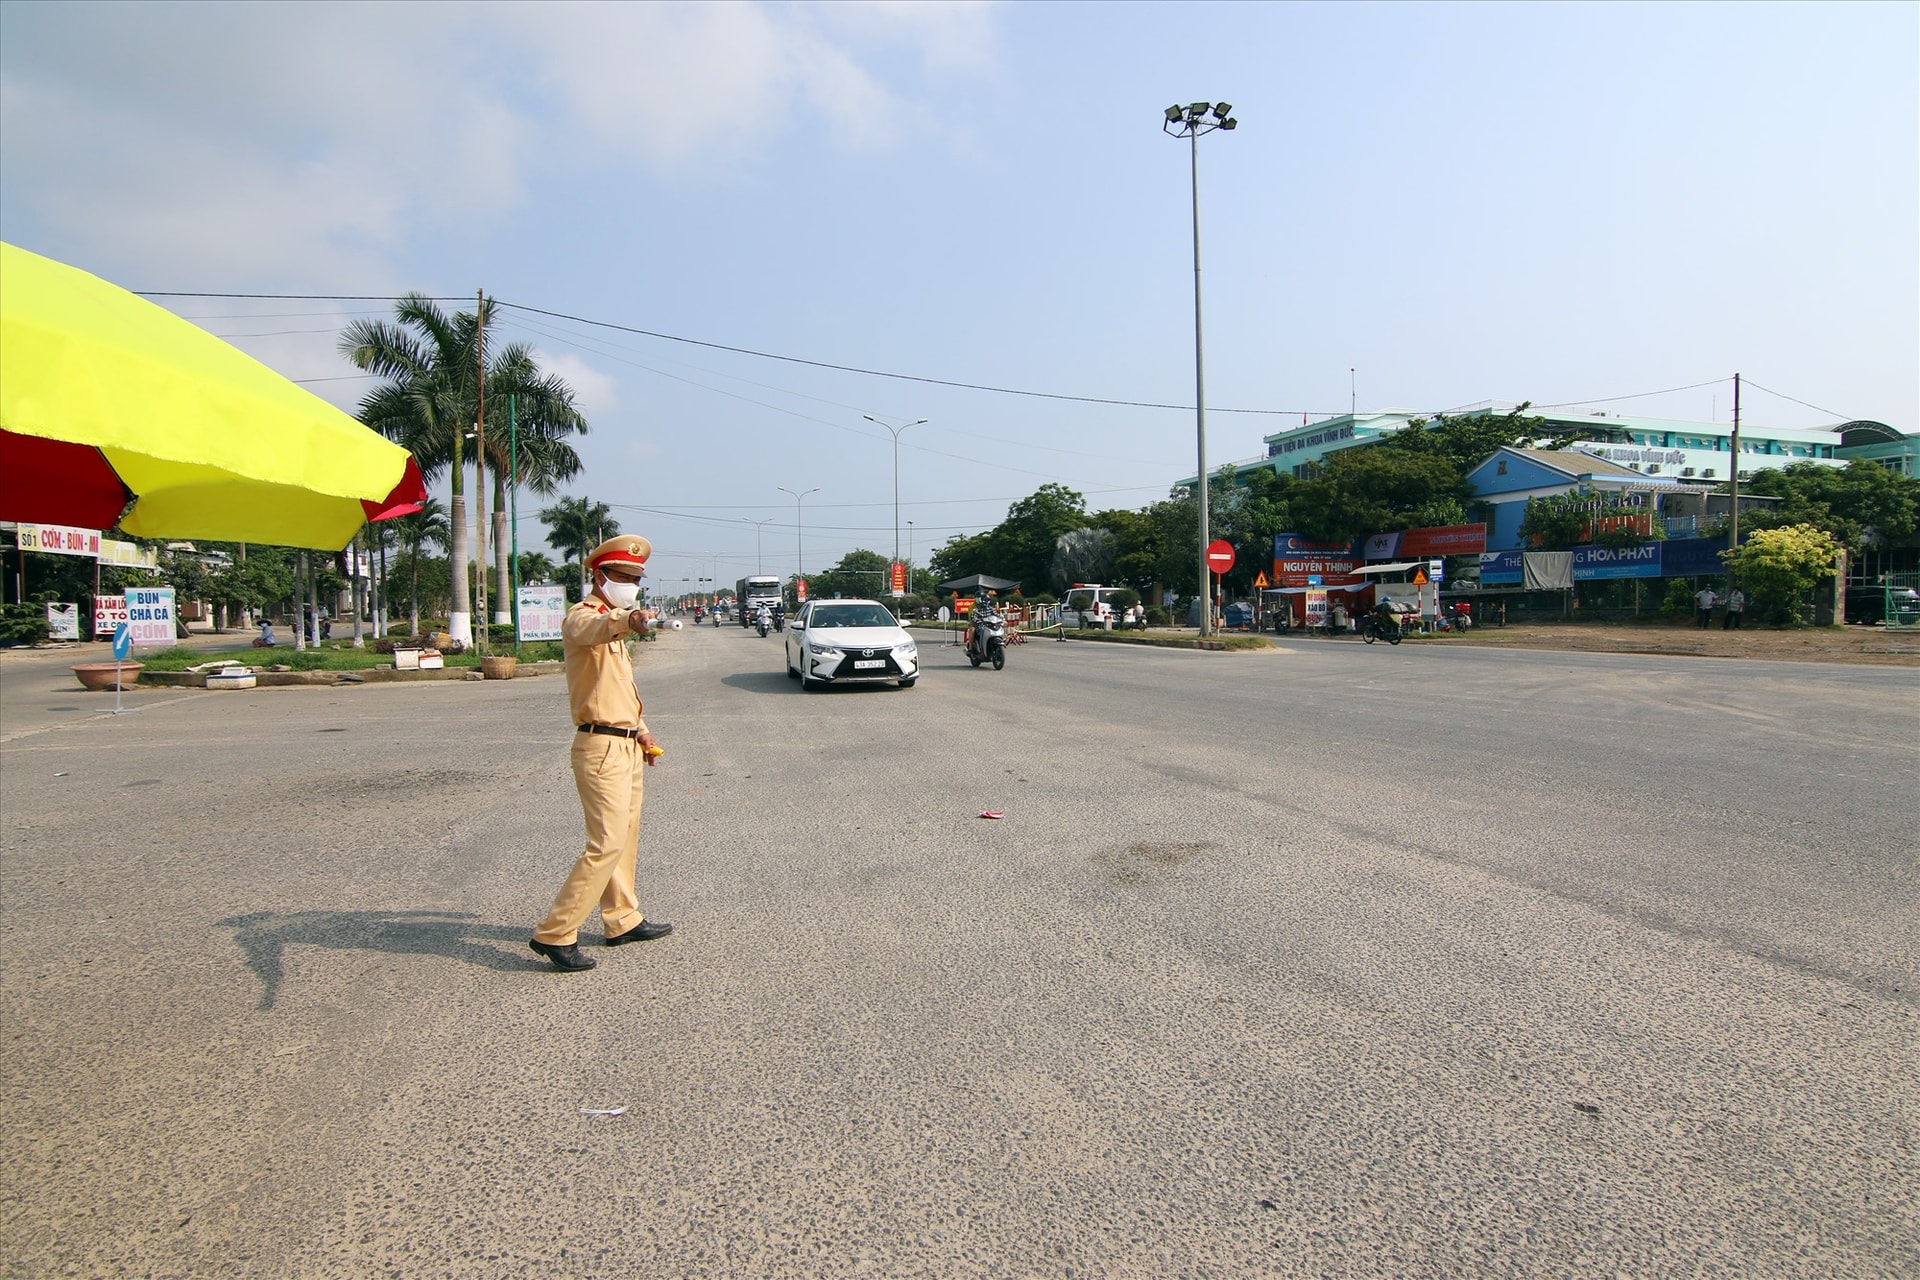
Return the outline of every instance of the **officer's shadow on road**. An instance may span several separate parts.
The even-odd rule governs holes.
[[[285,974],[284,959],[287,948],[294,945],[410,956],[435,955],[505,972],[524,973],[546,965],[524,948],[528,931],[505,926],[477,924],[472,914],[420,910],[416,911],[368,911],[258,912],[217,921],[217,926],[235,930],[234,938],[249,966],[264,984],[259,1009],[272,1009]],[[502,950],[496,942],[518,943],[518,950]]]

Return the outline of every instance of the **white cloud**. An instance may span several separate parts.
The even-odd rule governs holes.
[[[596,369],[578,355],[567,353],[551,353],[535,347],[533,353],[536,363],[541,370],[558,375],[571,386],[575,394],[575,404],[591,423],[598,417],[616,409],[620,403],[617,378]]]
[[[577,4],[340,6],[336,4],[70,5],[19,3],[0,5],[0,198],[11,237],[156,284],[170,278],[237,288],[353,281],[369,289],[395,285],[393,265],[419,236],[477,235],[528,198],[529,169],[618,168],[633,161],[678,172],[762,149],[794,129],[820,126],[843,147],[884,147],[930,125],[897,84],[903,57],[922,69],[982,65],[993,42],[992,7],[961,4]]]

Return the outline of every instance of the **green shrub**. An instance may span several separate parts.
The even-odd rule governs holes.
[[[1689,581],[1683,578],[1674,578],[1669,580],[1659,608],[1660,615],[1670,618],[1682,618],[1690,616],[1694,608],[1693,591]]]
[[[50,628],[47,621],[45,602],[7,604],[0,608],[0,645],[7,646],[35,645],[46,642],[50,636]]]

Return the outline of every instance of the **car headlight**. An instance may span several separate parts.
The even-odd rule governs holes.
[[[813,650],[814,657],[824,659],[837,659],[843,656],[839,649],[829,646],[816,646]]]
[[[912,657],[917,655],[917,647],[914,641],[908,640],[894,647],[893,652],[897,655]]]

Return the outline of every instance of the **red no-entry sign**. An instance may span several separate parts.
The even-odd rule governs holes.
[[[1215,540],[1206,549],[1206,562],[1210,571],[1216,574],[1224,574],[1232,569],[1235,557],[1234,548],[1225,540]]]

